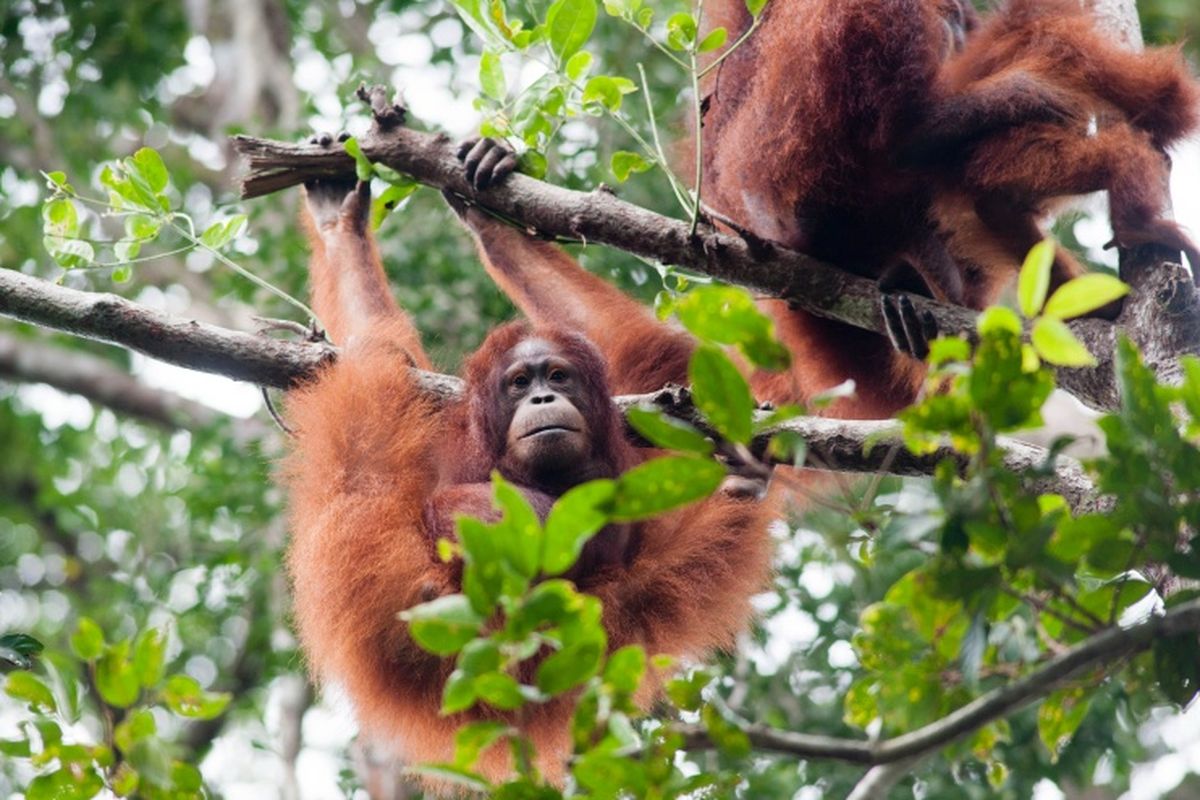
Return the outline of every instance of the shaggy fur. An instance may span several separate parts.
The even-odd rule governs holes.
[[[1200,88],[1178,48],[1152,48],[1137,54],[1096,31],[1093,18],[1074,0],[1013,0],[992,14],[963,51],[942,68],[937,85],[937,114],[927,121],[910,150],[917,151],[939,179],[934,215],[949,238],[950,249],[969,271],[966,302],[977,308],[989,302],[1017,271],[1028,249],[1045,236],[1038,223],[1066,196],[1107,190],[1116,245],[1129,248],[1152,243],[1187,253],[1195,273],[1200,267],[1197,248],[1175,223],[1167,219],[1169,161],[1163,151],[1196,130],[1200,120]],[[1019,104],[1037,104],[1052,111],[1052,118],[1019,126],[978,124],[990,109],[993,119],[1004,118],[1008,110]],[[1053,274],[1054,286],[1084,272],[1085,268],[1060,247]]]
[[[296,627],[314,678],[341,683],[352,699],[364,733],[412,763],[451,760],[455,727],[490,713],[482,710],[447,718],[439,714],[442,687],[453,663],[417,649],[396,614],[413,605],[460,589],[461,565],[441,563],[435,553],[436,525],[454,510],[496,517],[485,480],[497,461],[492,380],[512,347],[530,334],[557,343],[583,373],[592,403],[589,418],[599,447],[614,471],[638,462],[643,456],[625,441],[608,397],[610,389],[600,351],[579,336],[556,329],[508,325],[494,332],[467,364],[467,400],[443,408],[432,404],[412,383],[405,362],[428,363],[412,324],[392,299],[365,221],[366,196],[359,190],[338,209],[311,192],[314,306],[334,338],[345,346],[341,357],[311,382],[288,395],[288,415],[298,434],[281,476],[289,495],[292,540],[287,563],[293,583]],[[720,494],[665,517],[630,527],[631,547],[624,559],[599,559],[604,566],[575,575],[580,588],[602,599],[610,648],[637,642],[653,653],[695,658],[731,645],[752,616],[749,598],[767,584],[771,549],[767,526],[772,514],[767,504]],[[569,748],[569,702],[533,707],[519,722],[540,748],[542,770],[559,776]],[[496,748],[480,767],[494,778],[508,770],[507,757]],[[534,502],[544,514],[549,501],[534,490]],[[640,343],[653,363],[653,343]]]

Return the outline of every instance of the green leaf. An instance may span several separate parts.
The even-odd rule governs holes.
[[[36,709],[48,712],[53,712],[58,708],[50,689],[42,680],[31,672],[23,671],[10,673],[6,678],[4,686],[5,693],[14,699],[28,703]]]
[[[585,75],[590,68],[593,60],[592,55],[586,51],[579,51],[569,58],[565,66],[564,70],[568,78],[573,81],[578,81]]]
[[[723,755],[733,758],[743,758],[750,753],[751,747],[748,735],[734,724],[724,718],[714,706],[706,704],[701,709],[701,719],[707,731],[709,738]]]
[[[43,242],[47,250],[59,265],[66,269],[89,266],[95,261],[95,251],[92,245],[88,242],[76,239],[56,239],[52,237],[45,237]]]
[[[778,463],[791,464],[797,467],[803,467],[807,458],[807,441],[802,435],[794,431],[783,431],[773,436],[768,445],[767,453],[771,459]]]
[[[163,678],[165,666],[166,638],[158,629],[147,629],[138,637],[134,646],[133,664],[140,684],[145,688],[155,687]]]
[[[1128,294],[1130,287],[1115,276],[1106,273],[1094,272],[1073,279],[1057,289],[1046,304],[1043,312],[1045,316],[1060,320],[1065,320],[1085,315]]]
[[[652,407],[633,407],[628,410],[626,416],[631,426],[644,438],[653,445],[665,449],[699,454],[705,456],[710,455],[714,449],[713,442],[691,425]]]
[[[114,258],[119,261],[133,261],[140,253],[143,242],[139,240],[121,239],[113,245]],[[128,265],[124,265],[113,273],[114,282],[126,282],[132,275],[132,268]],[[118,271],[122,278],[118,279]]]
[[[633,82],[625,78],[601,75],[590,78],[585,85],[581,98],[581,103],[585,106],[598,103],[612,113],[620,109],[623,95],[634,92],[638,89]]]
[[[527,578],[533,578],[538,572],[543,542],[542,527],[537,514],[520,490],[500,476],[499,472],[494,472],[492,479],[496,505],[503,513],[502,521],[492,527],[498,550],[508,566],[518,574]]]
[[[711,460],[689,456],[678,456],[653,459],[625,473],[619,480],[611,517],[617,521],[632,521],[652,517],[708,496],[719,487],[725,476],[725,468]]]
[[[203,775],[195,765],[178,761],[174,761],[171,766],[171,781],[176,789],[186,793],[190,796],[198,796],[203,784]]]
[[[610,165],[611,170],[618,181],[624,183],[634,173],[646,172],[652,168],[653,164],[643,158],[638,154],[630,151],[618,151],[613,154]]]
[[[480,60],[479,74],[481,86],[484,94],[499,102],[503,102],[507,94],[505,76],[499,55],[494,50],[484,50]]]
[[[70,239],[76,237],[78,233],[78,213],[73,201],[62,197],[48,201],[44,204],[42,210],[44,233],[49,236]]]
[[[416,192],[421,185],[409,179],[389,185],[380,195],[372,201],[371,214],[371,230],[378,230],[387,214],[396,209],[401,202]]]
[[[986,309],[979,317],[977,323],[977,330],[981,336],[987,336],[1004,331],[1013,333],[1020,336],[1023,330],[1021,321],[1017,314],[1010,309],[1000,306],[994,306]]]
[[[501,710],[512,710],[518,708],[524,704],[524,697],[521,691],[519,683],[512,676],[502,672],[492,672],[474,678],[474,687],[479,699]]]
[[[458,729],[455,735],[455,745],[454,766],[468,771],[475,763],[481,754],[511,732],[512,728],[504,723],[496,721],[480,721],[468,724]]]
[[[540,690],[551,696],[559,695],[579,685],[596,674],[600,666],[604,650],[604,641],[584,641],[574,643],[551,655],[537,667],[536,682]]]
[[[746,0],[746,8],[752,17],[757,18],[761,13],[767,2],[767,0]]]
[[[576,591],[572,583],[562,579],[554,579],[544,581],[536,585],[508,617],[505,633],[511,639],[518,640],[529,636],[533,631],[548,627],[560,627],[566,625],[576,616],[584,610],[585,602],[582,595]]]
[[[132,268],[126,265],[127,266],[120,266],[113,269],[110,275],[111,278],[114,283],[125,283],[132,279]]]
[[[596,480],[574,487],[559,498],[551,509],[545,524],[541,570],[545,575],[556,575],[567,571],[577,560],[586,542],[608,523],[607,511],[616,495],[617,485],[613,480]]]
[[[1098,362],[1063,322],[1058,319],[1046,316],[1035,321],[1031,336],[1031,342],[1040,357],[1051,364],[1066,367],[1086,367],[1095,366]]]
[[[247,221],[247,215],[240,214],[223,221],[213,222],[202,234],[200,238],[201,243],[214,250],[221,249],[241,233]]]
[[[360,181],[370,181],[374,174],[374,169],[370,160],[366,157],[357,141],[354,137],[349,137],[343,144],[345,152],[352,156],[355,162],[356,179]]]
[[[501,656],[499,645],[491,639],[475,639],[468,643],[461,651],[458,658],[457,668],[467,675],[475,676],[500,669],[501,663]]]
[[[458,593],[444,596],[402,612],[399,617],[408,622],[411,635],[421,647],[432,653],[443,655],[455,653],[479,634],[484,618],[474,610],[466,596]]]
[[[187,675],[177,674],[167,679],[163,692],[163,700],[171,710],[183,717],[206,720],[215,718],[222,714],[232,699],[230,694],[204,691],[195,679]]]
[[[644,649],[637,645],[629,645],[619,649],[610,655],[604,670],[604,681],[612,687],[614,691],[632,695],[636,691],[646,671],[646,655]]]
[[[148,709],[142,708],[132,713],[115,728],[114,735],[115,744],[123,751],[128,752],[138,743],[154,735],[157,731],[157,725],[152,712]]]
[[[702,340],[725,345],[735,345],[754,365],[770,370],[786,369],[790,362],[790,353],[776,340],[773,320],[759,310],[751,295],[742,288],[717,285],[698,286],[678,300],[672,309],[686,329]]]
[[[595,0],[557,0],[549,8],[546,19],[546,28],[550,47],[558,58],[560,63],[572,57],[587,42],[594,28],[597,17],[597,8]]]
[[[15,758],[29,758],[31,754],[31,743],[27,740],[8,740],[0,739],[0,754]]]
[[[169,174],[161,157],[157,151],[151,148],[143,147],[136,151],[131,159],[135,172],[147,185],[152,192],[156,195],[164,191],[167,187],[169,180]]]
[[[125,218],[124,226],[127,237],[132,239],[147,240],[155,238],[161,229],[161,221],[157,218],[144,214],[131,214]]]
[[[470,566],[465,570],[463,580],[463,592],[469,599],[472,606],[481,617],[491,614],[504,588],[505,579],[504,566],[491,527],[474,518],[460,516],[456,521],[459,542],[463,552],[464,559]]]
[[[669,17],[667,23],[667,45],[676,50],[688,50],[695,40],[697,29],[696,21],[692,14],[685,12],[678,12]]]
[[[726,42],[728,38],[728,32],[726,28],[722,27],[718,27],[705,36],[697,47],[697,51],[702,53],[715,50],[723,46]]]
[[[754,403],[747,381],[728,357],[713,345],[702,345],[695,350],[689,363],[688,372],[695,404],[712,426],[727,440],[741,444],[748,444],[752,436]]]
[[[548,167],[548,162],[544,154],[536,150],[530,149],[521,154],[518,158],[519,165],[518,168],[521,173],[537,179],[541,179],[545,177]]]
[[[1060,690],[1052,694],[1042,703],[1037,712],[1037,722],[1039,737],[1055,761],[1084,719],[1090,706],[1090,696],[1083,688]]]
[[[96,663],[96,686],[101,697],[107,704],[119,708],[127,708],[137,702],[141,688],[132,662],[129,657],[129,641],[124,641],[111,647],[107,651]]]
[[[43,652],[44,646],[38,639],[26,634],[18,633],[0,635],[0,648],[4,648],[25,656],[35,656]]]
[[[704,670],[694,670],[690,675],[671,679],[666,686],[666,694],[675,705],[682,710],[689,711],[698,711],[703,704],[702,691],[712,682],[713,676]]]
[[[1042,309],[1050,283],[1051,271],[1054,262],[1056,245],[1053,240],[1048,239],[1040,242],[1030,250],[1019,273],[1018,286],[1018,300],[1023,315],[1029,318],[1034,317]]]
[[[75,632],[71,635],[70,644],[72,652],[81,660],[90,661],[97,659],[103,653],[104,645],[104,637],[101,629],[94,621],[87,617],[80,617]]]
[[[469,674],[461,670],[455,670],[448,678],[443,689],[441,714],[451,714],[460,712],[470,708],[475,704],[477,696],[474,686],[475,675]]]

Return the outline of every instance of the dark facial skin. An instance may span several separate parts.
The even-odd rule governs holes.
[[[546,487],[568,487],[590,477],[591,436],[588,421],[580,411],[586,404],[576,367],[549,342],[539,339],[528,339],[516,346],[508,355],[508,366],[502,374],[501,401],[504,413],[509,420],[504,460]]]

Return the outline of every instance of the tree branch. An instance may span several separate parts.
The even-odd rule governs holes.
[[[209,427],[222,417],[214,409],[170,392],[151,388],[111,362],[85,352],[66,349],[30,338],[0,333],[0,377],[16,382],[44,383],[66,392],[81,395],[98,404],[166,428],[183,428],[192,430]]]
[[[1052,692],[1065,681],[1085,671],[1104,667],[1128,655],[1146,650],[1159,638],[1200,631],[1200,600],[1194,600],[1124,628],[1111,628],[1095,635],[1014,682],[986,693],[942,718],[915,731],[877,742],[805,734],[775,729],[765,725],[748,725],[743,728],[754,748],[807,759],[823,759],[875,766],[907,761],[936,751],[972,733],[984,725],[1007,716]],[[696,750],[712,749],[716,746],[701,725],[680,725],[673,728],[685,738],[685,749]]]
[[[452,143],[445,135],[420,132],[402,126],[402,107],[386,103],[378,86],[369,93],[377,125],[358,142],[368,158],[414,177],[417,181],[459,195],[521,225],[536,235],[612,246],[645,258],[701,272],[770,296],[786,298],[810,313],[885,334],[877,284],[768,242],[726,235],[704,225],[694,237],[687,222],[668,218],[621,200],[604,188],[588,192],[568,190],[516,173],[497,186],[478,193],[468,184]],[[1148,359],[1165,379],[1178,376],[1180,354],[1200,352],[1200,302],[1184,268],[1163,263],[1180,257],[1145,247],[1133,257],[1156,268],[1122,271],[1135,288],[1119,323],[1154,357]],[[318,178],[354,178],[354,162],[346,153],[309,145],[238,136],[233,139],[235,149],[248,159],[249,171],[242,183],[242,196],[250,199]],[[1119,401],[1112,360],[1117,327],[1101,320],[1076,320],[1070,327],[1102,362],[1095,369],[1059,371],[1059,385],[1095,409],[1114,409]],[[973,335],[975,312],[913,295],[915,306],[932,311],[941,331]]]
[[[287,388],[314,372],[320,365],[333,357],[334,349],[329,345],[317,343],[291,343],[239,332],[173,316],[147,308],[112,294],[83,292],[58,286],[8,269],[0,269],[0,314],[34,324],[125,347],[169,363],[270,387]]]
[[[10,270],[0,270],[0,314],[92,339],[122,346],[176,365],[272,387],[287,388],[315,374],[318,368],[336,357],[336,349],[326,343],[291,343],[178,318],[112,295],[66,289]],[[889,421],[852,421],[807,417],[789,421],[759,434],[750,450],[762,458],[772,435],[786,430],[800,434],[808,443],[808,466],[847,472],[886,473],[913,476],[930,475],[941,460],[951,458],[965,464],[948,446],[926,456],[915,456],[903,446],[896,423]],[[5,340],[0,337],[0,372],[21,370],[29,380],[41,380],[147,417],[173,418],[176,413],[197,424],[210,418],[211,411],[162,394],[145,398],[145,389],[129,376],[63,351],[48,352],[27,339],[11,343],[6,356]],[[1035,490],[1061,493],[1076,511],[1098,508],[1094,488],[1077,461],[1059,456],[1052,477],[1034,482]],[[689,393],[677,386],[651,393],[613,398],[620,411],[639,405],[655,406],[714,435],[692,404]],[[423,390],[440,402],[452,402],[463,394],[463,382],[455,376],[412,370]],[[1006,463],[1016,472],[1042,468],[1049,454],[1042,448],[1007,439],[1004,443]],[[128,387],[129,398],[119,396]]]

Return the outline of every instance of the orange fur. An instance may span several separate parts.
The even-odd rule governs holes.
[[[962,301],[959,274],[929,218],[931,194],[927,179],[900,164],[896,154],[911,130],[928,113],[939,65],[950,45],[943,20],[961,12],[968,27],[974,19],[969,10],[941,0],[771,0],[755,33],[706,77],[706,111],[702,130],[705,170],[703,194],[706,204],[756,235],[779,242],[851,272],[874,278],[904,264],[918,273],[930,295],[954,302]],[[765,399],[796,402],[852,378],[857,386],[857,397],[838,402],[828,413],[846,418],[887,417],[914,399],[925,375],[921,364],[893,349],[887,339],[774,302],[764,304],[794,356],[789,374],[756,376],[755,389]],[[716,0],[705,5],[710,25],[733,25],[731,39],[750,24],[739,0]]]
[[[1107,190],[1116,243],[1125,247],[1155,244],[1187,252],[1195,270],[1200,265],[1196,247],[1175,223],[1167,219],[1169,162],[1161,151],[1200,127],[1200,85],[1190,72],[1178,48],[1158,48],[1136,53],[1119,46],[1097,31],[1092,16],[1073,0],[1013,0],[992,14],[962,52],[943,67],[937,84],[939,112],[918,134],[941,186],[933,209],[955,255],[978,270],[968,284],[968,305],[986,304],[1016,272],[1028,249],[1045,235],[1037,224],[1066,196]],[[1059,118],[1018,126],[1002,126],[960,137],[961,121],[977,113],[981,105],[998,102],[992,87],[1002,84],[1019,88],[1018,95],[1034,96],[1055,109]],[[1061,249],[1053,271],[1056,285],[1086,269]]]
[[[510,325],[495,331],[467,367],[468,400],[440,408],[412,383],[402,351],[420,364],[428,363],[406,315],[386,296],[386,281],[367,230],[344,213],[335,224],[313,226],[312,274],[315,309],[345,347],[338,361],[288,396],[288,415],[298,435],[280,476],[289,494],[292,540],[287,562],[293,584],[296,628],[315,679],[343,684],[366,736],[386,744],[411,763],[452,759],[454,729],[467,720],[501,716],[481,709],[447,718],[438,715],[442,686],[453,664],[417,649],[396,614],[410,606],[460,588],[460,565],[439,562],[428,513],[434,501],[451,503],[457,510],[485,510],[472,478],[493,468],[491,463],[464,463],[480,457],[478,398],[488,396],[476,385],[527,331]],[[641,643],[651,652],[696,658],[731,645],[752,616],[749,597],[766,586],[772,545],[766,529],[773,509],[767,504],[720,494],[705,501],[631,529],[632,551],[626,563],[613,562],[576,576],[580,588],[602,598],[610,646]],[[559,778],[568,748],[569,701],[561,700],[531,709],[519,722],[541,749],[540,768]],[[505,755],[496,751],[480,767],[494,779],[509,769]],[[614,461],[636,461],[641,456],[621,438],[618,429]],[[543,328],[536,335],[569,342],[572,336]]]
[[[950,0],[771,0],[758,31],[706,77],[704,131],[705,203],[759,237],[775,240],[861,275],[879,277],[887,268],[907,264],[919,273],[930,293],[944,299],[959,299],[958,272],[929,219],[931,192],[927,179],[898,165],[896,151],[926,111],[946,42],[943,19],[957,4]],[[645,308],[581,268],[561,251],[475,213],[467,214],[490,274],[528,317],[542,324],[567,325],[598,341],[613,363],[619,391],[652,391],[660,378],[685,383],[690,342],[681,332],[660,323]],[[806,314],[779,300],[761,304],[776,321],[778,335],[794,356],[792,369],[782,374],[755,372],[749,377],[757,398],[781,403],[799,402],[852,378],[858,386],[857,397],[838,401],[826,413],[849,418],[886,417],[913,400],[923,380],[922,364],[895,351],[886,337]],[[729,28],[731,41],[750,25],[743,0],[718,0],[705,4],[706,25]]]

